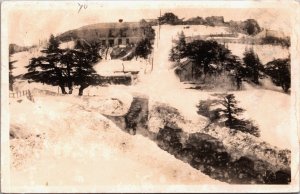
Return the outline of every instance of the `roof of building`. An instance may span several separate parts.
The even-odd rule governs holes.
[[[100,23],[84,26],[78,29],[96,29],[107,28],[111,29],[118,28],[124,28],[126,27],[131,28],[140,27],[140,23],[138,22],[113,22],[109,23]]]
[[[184,67],[192,62],[193,62],[193,60],[186,57],[186,58],[181,59],[178,63],[177,61],[177,67],[174,69],[184,69]]]

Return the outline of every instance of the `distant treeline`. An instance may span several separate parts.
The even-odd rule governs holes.
[[[191,42],[195,40],[209,40],[211,39],[216,41],[221,44],[228,43],[233,43],[257,45],[271,44],[272,45],[279,45],[283,47],[290,47],[290,40],[287,36],[287,38],[281,38],[268,35],[263,37],[258,37],[260,38],[248,36],[248,37],[237,38],[237,34],[235,37],[234,34],[227,34],[221,35],[223,34],[219,34],[217,35],[202,35],[192,36],[186,37],[186,41],[189,42]]]
[[[261,39],[261,41],[262,44],[271,44],[280,45],[284,47],[290,47],[291,43],[290,44],[290,39],[289,37],[285,38],[281,38],[272,36],[267,36]]]
[[[18,52],[28,51],[29,49],[34,47],[36,46],[20,46],[16,44],[9,44],[9,54],[11,55]]]
[[[169,12],[158,18],[159,23],[161,24],[182,25],[197,25],[218,26],[225,26],[230,28],[233,32],[237,32],[249,35],[255,35],[262,31],[262,29],[259,25],[257,21],[253,19],[248,19],[244,21],[233,21],[225,22],[223,16],[212,16],[204,18],[198,16],[186,20],[182,19],[180,19],[174,14],[170,12]]]

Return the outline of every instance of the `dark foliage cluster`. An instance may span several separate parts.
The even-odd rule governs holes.
[[[224,72],[228,72],[227,75],[231,77],[231,79],[238,90],[241,89],[242,81],[247,81],[259,85],[261,79],[267,75],[271,77],[273,81],[276,85],[282,86],[284,92],[288,92],[291,80],[290,77],[290,59],[276,60],[269,62],[265,67],[261,62],[258,56],[254,51],[253,48],[247,49],[245,51],[242,59],[232,54],[229,49],[213,40],[197,40],[187,43],[183,32],[179,35],[179,39],[174,47],[170,50],[169,60],[178,62],[182,59],[187,58],[193,62],[193,68],[191,77],[195,80],[201,80],[205,83],[205,78],[212,75],[219,76]],[[181,72],[177,70],[177,74]]]
[[[260,154],[266,154],[270,152],[275,153],[274,157],[278,157],[279,160],[283,160],[284,164],[283,166],[278,166],[271,163],[266,159],[258,158],[255,153],[254,155],[243,153],[238,156],[233,154],[246,148],[239,148],[233,151],[232,148],[227,147],[218,139],[208,134],[199,132],[191,133],[184,132],[176,123],[172,123],[171,119],[180,117],[178,110],[165,104],[160,104],[155,106],[153,110],[150,111],[150,117],[156,116],[162,118],[163,124],[157,133],[150,132],[146,133],[139,131],[139,133],[147,136],[156,141],[157,145],[162,149],[173,155],[178,159],[190,164],[193,168],[197,169],[209,176],[215,179],[229,183],[238,184],[289,184],[291,180],[291,175],[290,168],[288,166],[290,162],[290,151],[286,150],[274,150],[263,143],[256,143],[255,146],[261,147]],[[130,128],[141,130],[137,125],[147,120],[148,116],[148,104],[147,100],[140,98],[134,98],[133,103],[129,111],[125,117],[125,129]],[[248,142],[249,134],[242,140]],[[143,127],[148,127],[145,123]],[[250,144],[247,148],[251,148],[252,148]],[[202,109],[206,112],[207,109]]]
[[[153,47],[152,47],[150,39],[146,38],[145,38],[141,40],[137,43],[137,44],[135,48],[135,54],[136,58],[139,57],[146,59],[147,59],[149,54],[151,54],[151,52]]]
[[[232,52],[223,45],[219,44],[215,41],[211,40],[206,41],[204,40],[196,40],[189,43],[185,43],[185,37],[182,32],[179,37],[179,41],[177,42],[176,46],[172,48],[170,55],[170,60],[179,62],[180,59],[187,58],[193,62],[192,78],[196,80],[202,79],[204,81],[207,76],[211,76],[213,75],[218,76],[224,72],[229,72],[236,84],[238,89],[240,89],[242,72],[242,66],[239,58],[231,53]]]
[[[153,41],[155,37],[155,32],[153,28],[151,27],[151,23],[144,21],[146,20],[142,20],[139,22],[144,35],[142,39],[135,45],[135,55],[136,57],[140,57],[146,59],[147,59],[150,54],[151,54],[153,47],[152,48]]]
[[[179,17],[174,14],[170,12],[168,12],[166,13],[162,16],[158,18],[159,25],[160,24],[166,24],[177,25],[182,24],[182,20],[178,18]]]
[[[247,78],[257,85],[259,84],[259,78],[263,78],[263,74],[264,68],[259,58],[256,53],[255,54],[253,49],[246,49],[244,53],[243,62],[243,64],[244,66],[240,68],[242,77]]]
[[[160,129],[157,135],[158,146],[173,155],[177,158],[188,163],[193,167],[199,170],[213,178],[225,182],[237,184],[289,184],[291,180],[291,171],[283,169],[276,170],[272,169],[267,161],[263,161],[255,158],[245,156],[235,159],[227,152],[222,142],[219,141],[215,138],[207,134],[201,133],[197,133],[187,134],[179,128],[173,128],[165,126],[166,127]]]
[[[240,22],[235,21],[231,21],[225,24],[232,30],[232,31],[242,33],[248,35],[253,36],[257,34],[262,31],[262,29],[259,25],[257,21],[253,19],[247,19],[247,20]]]
[[[80,86],[79,91],[79,95],[83,95],[83,90],[90,85],[97,83],[99,77],[93,68],[93,64],[97,63],[100,59],[99,52],[99,45],[92,45],[88,43],[83,40],[77,40],[76,44],[74,49],[60,49],[58,40],[52,35],[51,36],[48,45],[46,49],[42,50],[43,55],[39,57],[31,59],[30,64],[26,66],[28,69],[28,73],[24,74],[24,78],[43,83],[55,86],[59,86],[63,94],[66,94],[65,87],[66,85],[69,89],[69,93],[71,94],[73,89],[73,85],[77,85]]]
[[[286,94],[291,86],[291,71],[290,60],[289,58],[287,59],[277,59],[270,62],[266,64],[265,71],[266,74],[272,78],[273,83],[277,85],[277,86],[281,86],[285,93],[286,91]]]
[[[290,44],[290,39],[288,38],[282,38],[271,36],[267,36],[263,38],[262,39],[262,44],[268,44],[281,45],[283,47],[290,47],[291,43]]]

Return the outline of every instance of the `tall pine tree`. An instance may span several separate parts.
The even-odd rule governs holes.
[[[231,51],[228,49],[223,45],[219,44],[215,41],[211,40],[206,41],[204,40],[196,40],[192,42],[187,44],[186,49],[186,57],[190,58],[191,59],[195,62],[195,75],[198,76],[205,75],[204,80],[206,76],[206,75],[219,73],[224,70],[226,65],[222,65],[225,64],[229,64],[231,60],[232,56]]]
[[[245,77],[251,80],[253,83],[258,84],[259,84],[259,78],[261,78],[262,77],[263,67],[262,63],[261,63],[259,58],[252,48],[250,49],[246,49],[243,55],[243,60],[245,67]]]
[[[65,72],[66,67],[65,64],[61,63],[61,59],[63,55],[63,50],[59,48],[59,43],[53,35],[51,35],[49,41],[47,48],[41,51],[44,55],[36,58],[32,58],[30,62],[26,67],[27,69],[28,67],[28,71],[29,72],[24,75],[25,78],[30,79],[36,82],[39,82],[55,86],[59,86],[60,87],[63,94],[66,94],[65,87],[66,79],[67,75]]]
[[[180,60],[181,59],[185,57],[186,55],[186,46],[187,46],[184,33],[183,31],[177,36],[179,37],[178,41],[175,46],[171,49],[169,57],[170,61],[174,61],[179,62]]]
[[[68,86],[70,95],[73,90],[73,84],[80,86],[79,91],[79,95],[83,95],[83,90],[92,84],[96,84],[99,79],[99,74],[98,76],[93,68],[93,65],[100,60],[99,49],[100,48],[98,44],[94,44],[92,45],[83,40],[79,40],[76,42],[75,49],[59,49],[59,42],[51,35],[48,46],[45,50],[41,51],[44,55],[36,58],[32,58],[30,63],[31,64],[27,65],[28,71],[24,76],[25,78],[30,79],[36,82],[39,82],[55,86],[58,85],[61,89],[63,94],[66,94],[65,86]]]
[[[93,67],[93,65],[97,63],[101,58],[99,54],[99,50],[100,48],[98,44],[87,44],[86,46],[82,46],[81,42],[77,42],[75,48],[77,48],[71,51],[71,52],[74,57],[72,62],[73,66],[72,79],[75,85],[79,85],[80,86],[78,95],[83,95],[83,93],[84,89],[91,85],[95,85],[96,84],[100,81],[100,77],[96,72]]]
[[[259,129],[257,126],[255,126],[251,120],[241,119],[240,116],[245,110],[237,106],[238,102],[235,98],[234,94],[213,94],[215,95],[212,95],[217,97],[217,99],[205,101],[200,101],[199,105],[197,106],[198,110],[198,114],[200,114],[209,118],[211,122],[209,125],[213,122],[219,122],[224,123],[225,126],[229,128],[241,131],[245,133],[248,133],[258,137],[260,136]],[[217,107],[218,108],[213,108],[213,107]]]
[[[219,109],[218,109],[220,117],[225,119],[224,120],[225,126],[229,127],[229,128],[238,130],[247,133],[251,134],[255,136],[259,137],[260,135],[258,127],[254,125],[252,121],[239,118],[240,114],[244,112],[245,110],[237,106],[237,102],[235,98],[234,94],[219,94],[220,101],[218,102],[224,107]]]

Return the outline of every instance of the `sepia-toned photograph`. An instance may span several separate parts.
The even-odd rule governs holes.
[[[267,2],[253,1],[186,1],[67,1],[63,2],[42,1],[5,1],[1,5],[1,185],[3,192],[196,192],[299,192],[299,106],[300,55],[299,34],[299,3],[295,1],[271,1]]]

